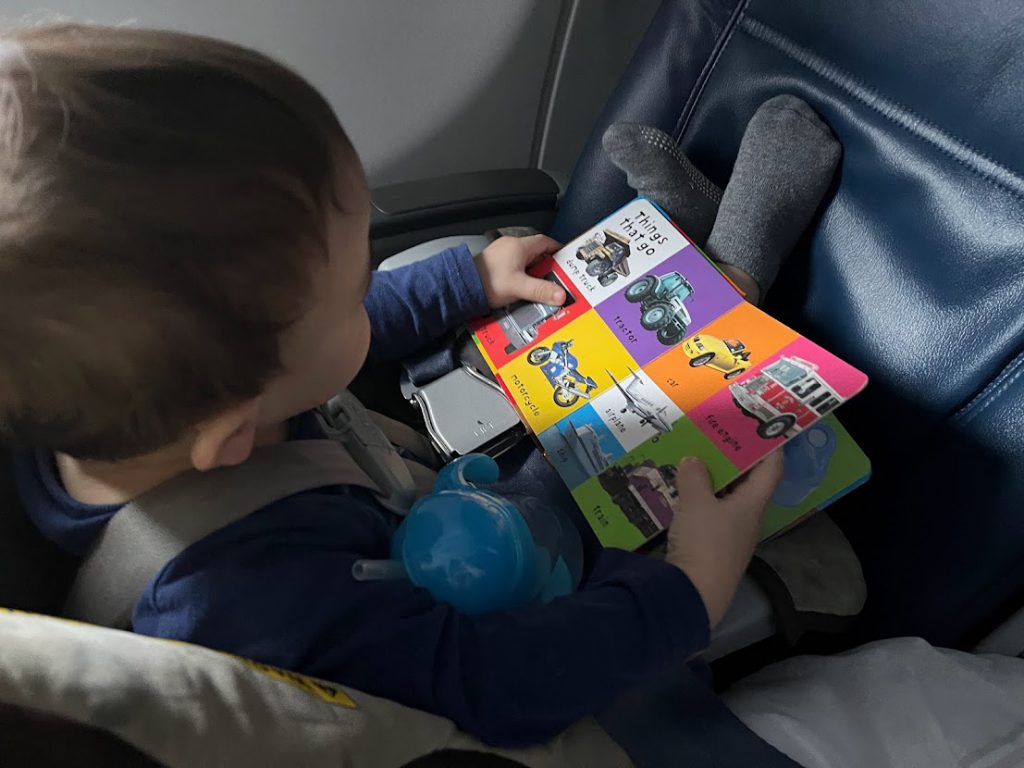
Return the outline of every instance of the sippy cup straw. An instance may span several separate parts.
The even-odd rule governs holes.
[[[401,561],[392,559],[373,560],[361,559],[354,562],[352,568],[352,576],[357,581],[369,581],[403,579],[408,579],[408,574],[404,565]]]

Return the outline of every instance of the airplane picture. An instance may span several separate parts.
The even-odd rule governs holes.
[[[667,406],[657,406],[652,402],[636,391],[644,386],[644,381],[639,377],[638,373],[629,368],[632,378],[624,385],[615,378],[610,371],[606,371],[619,391],[623,395],[626,407],[622,409],[622,413],[631,412],[639,418],[641,425],[650,425],[660,434],[665,434],[671,430],[671,426],[664,416]]]

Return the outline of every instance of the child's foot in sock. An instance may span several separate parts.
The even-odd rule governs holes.
[[[792,95],[779,95],[762,104],[746,128],[730,180],[723,194],[716,221],[707,242],[707,254],[724,265],[730,265],[750,277],[760,291],[748,297],[755,304],[771,286],[784,259],[788,256],[819,206],[835,172],[841,153],[841,146],[828,127],[807,103]]]
[[[713,226],[722,192],[694,167],[668,135],[652,127],[617,122],[607,129],[602,140],[603,148],[613,163],[627,174],[627,183],[641,195],[654,200],[699,245],[703,246]]]

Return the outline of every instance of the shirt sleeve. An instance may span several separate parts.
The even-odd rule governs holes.
[[[369,358],[378,362],[400,359],[416,351],[467,320],[485,315],[490,311],[472,255],[463,243],[426,259],[392,271],[374,271],[365,304],[370,318],[372,337]]]
[[[350,575],[356,548],[364,556],[386,556],[387,536],[370,505],[351,502],[340,516],[337,497],[304,495],[272,517],[273,505],[199,542],[169,564],[151,585],[136,608],[133,625],[138,632],[197,643],[336,682],[451,718],[460,728],[490,744],[508,746],[534,744],[555,736],[578,719],[601,710],[615,695],[662,667],[685,659],[707,646],[709,631],[703,602],[681,570],[657,560],[617,550],[604,550],[582,590],[546,605],[476,617],[463,614],[403,580],[356,583]],[[344,518],[347,532],[341,539],[326,521]]]

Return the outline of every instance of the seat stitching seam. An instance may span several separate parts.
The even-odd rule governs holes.
[[[798,44],[774,28],[748,15],[738,25],[750,36],[770,46],[797,63],[840,88],[848,94],[906,132],[937,149],[980,178],[1015,198],[1024,199],[1024,180],[1013,171],[932,122],[920,116],[910,109],[882,95],[825,58]]]
[[[691,117],[703,94],[704,90],[725,50],[728,46],[751,0],[744,0],[737,7],[727,23],[725,35],[711,52],[678,117],[672,136],[678,145],[688,126]]]
[[[1005,393],[1008,388],[1024,374],[1024,353],[1021,353],[1004,368],[982,391],[972,398],[969,402],[953,414],[953,421],[968,423]]]

